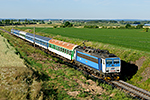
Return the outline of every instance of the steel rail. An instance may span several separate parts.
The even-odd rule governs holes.
[[[150,100],[150,92],[147,91],[137,87],[128,83],[121,80],[117,81],[110,81],[118,88],[120,88],[124,90],[130,92],[128,93],[133,94],[137,97],[143,99]]]

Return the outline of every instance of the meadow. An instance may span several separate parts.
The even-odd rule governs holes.
[[[16,52],[15,48],[14,48],[8,43],[7,39],[3,38],[0,34],[0,47],[1,45],[0,54],[0,59],[1,57],[0,62],[0,67],[13,67],[11,66],[15,67],[13,66],[18,67],[26,67],[24,64],[22,59],[20,59],[20,58],[17,54],[16,56]]]
[[[21,56],[20,57],[24,59],[24,62],[27,67],[33,71],[27,80],[25,78],[25,82],[27,82],[27,89],[26,87],[24,88],[28,90],[25,90],[16,96],[14,91],[4,97],[7,99],[11,99],[14,98],[14,100],[19,99],[23,99],[40,100],[44,99],[45,100],[51,100],[55,99],[62,100],[62,99],[66,100],[87,99],[92,99],[97,100],[101,99],[102,100],[106,100],[111,99],[109,100],[124,99],[131,100],[135,98],[133,98],[127,94],[123,93],[123,92],[113,88],[109,85],[101,83],[96,80],[95,80],[79,71],[76,70],[68,65],[66,65],[63,61],[49,55],[48,55],[44,52],[30,45],[26,42],[9,34],[5,33],[1,33],[1,35],[5,37],[9,42],[12,46],[14,46],[17,51],[17,54]],[[26,75],[20,75],[20,77],[26,77]],[[3,93],[5,95],[7,91]],[[0,98],[3,97],[0,94]]]
[[[66,28],[60,28],[54,29],[50,28],[36,28],[36,33],[37,35],[41,35],[59,40],[63,41],[68,42],[79,45],[80,43],[81,45],[84,40],[90,40],[91,38],[91,41],[85,43],[86,46],[89,46],[94,48],[98,48],[106,50],[110,51],[109,52],[114,54],[121,58],[122,62],[122,70],[123,80],[127,81],[129,83],[144,89],[150,91],[150,84],[149,86],[150,79],[149,75],[150,67],[150,61],[149,42],[149,32],[143,32],[143,30],[141,29],[86,29]],[[26,31],[30,29],[30,32],[32,32],[33,28],[29,27],[25,27],[20,29]],[[96,42],[98,41],[103,41],[101,42]],[[103,35],[103,39],[102,37]],[[143,58],[143,62],[142,60]]]
[[[91,41],[104,43],[107,44],[115,45],[128,48],[133,49],[144,51],[150,51],[150,32],[145,32],[141,29],[94,29],[76,28],[54,28],[56,29],[50,28],[44,28],[36,27],[36,33],[45,33],[50,35],[51,34],[55,35],[59,35],[71,38],[76,38],[78,39]],[[34,29],[31,27],[19,27],[19,29],[23,30],[28,29]]]

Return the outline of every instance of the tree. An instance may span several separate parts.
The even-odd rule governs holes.
[[[140,24],[136,26],[136,29],[142,29],[144,25],[143,25]]]
[[[130,24],[126,24],[125,28],[128,28],[126,29],[131,28],[131,25]]]
[[[25,24],[27,24],[27,19],[25,19]]]
[[[13,25],[13,20],[14,19],[10,20],[11,25]]]
[[[0,25],[2,25],[2,21],[0,21]]]
[[[95,25],[91,25],[89,26],[85,25],[84,28],[99,28],[99,27]]]
[[[50,22],[46,23],[48,24],[52,24],[51,20]]]
[[[44,19],[43,21],[42,19],[41,24],[45,24]]]
[[[53,28],[57,28],[59,26],[55,25],[57,26],[53,26]]]
[[[5,23],[5,21],[3,19],[2,22],[3,26]]]
[[[74,25],[72,24],[68,21],[66,21],[64,25],[66,27],[72,27]]]
[[[20,26],[21,22],[20,24],[20,19],[19,19],[18,23]]]
[[[10,20],[8,19],[6,19],[5,22],[6,25],[10,25]]]
[[[143,30],[146,32],[148,32],[148,29],[150,28],[144,28]]]
[[[30,21],[28,19],[28,24],[30,24]]]

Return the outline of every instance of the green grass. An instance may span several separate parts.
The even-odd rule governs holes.
[[[98,42],[93,41],[92,43],[91,41],[84,43],[88,46],[95,48],[105,49],[121,58],[124,62],[126,62],[122,67],[122,69],[124,65],[124,69],[127,69],[127,70],[123,70],[124,76],[123,78],[128,82],[134,85],[144,89],[150,91],[150,86],[146,78],[146,76],[150,76],[148,75],[149,74],[144,72],[148,71],[146,70],[150,65],[150,53],[148,48],[146,49],[138,47],[140,44],[137,43],[133,44],[137,46],[137,48],[134,48],[134,46],[130,47],[128,46],[131,45],[132,41],[134,42],[135,41],[144,41],[144,40],[144,38],[147,38],[145,41],[147,41],[147,43],[143,44],[145,43],[141,44],[142,46],[147,45],[147,47],[149,46],[148,41],[149,35],[149,31],[148,33],[144,32],[141,31],[143,30],[137,29],[129,29],[131,30],[126,29],[83,29],[67,28],[63,29],[64,28],[60,29],[48,29],[47,28],[47,33],[40,32],[41,33],[36,33],[36,34],[45,36],[50,37],[55,39],[60,40],[67,42],[69,42],[75,44],[81,44],[83,40],[87,40],[85,39],[80,39],[74,38],[78,36],[79,35],[75,35],[71,37],[66,37],[68,36],[66,35],[72,35],[70,34],[65,35],[67,36],[63,36],[63,34],[67,34],[65,32],[68,32],[72,30],[72,33],[78,32],[81,31],[86,31],[87,33],[91,32],[91,33],[96,34],[93,32],[98,32],[99,30],[99,34],[105,34],[103,32],[108,35],[113,36],[110,34],[118,34],[123,37],[123,35],[129,38],[126,39],[130,39],[130,41],[129,40],[124,43],[124,45],[117,46],[117,41],[115,46],[115,44],[112,45],[104,43]],[[135,63],[139,58],[143,57],[146,59],[143,64],[140,68],[135,64],[130,64],[131,62]],[[57,33],[61,31],[62,31],[62,36],[55,34],[53,32]],[[37,28],[36,32],[37,31],[38,32],[44,28]],[[25,30],[30,28],[28,27],[25,27],[20,30]],[[127,68],[131,69],[131,73],[129,74]],[[135,69],[138,68],[138,71],[136,72],[133,70],[137,70]],[[133,71],[133,75],[130,75],[132,73]],[[140,40],[136,40],[136,38],[138,39]],[[30,29],[32,29],[31,26]],[[46,30],[44,30],[45,32],[46,32]],[[145,74],[141,74],[143,73],[145,73]],[[114,33],[117,32],[119,33]],[[89,30],[89,32],[87,31]],[[49,30],[49,34],[48,32]],[[146,36],[147,33],[147,37]],[[89,38],[88,36],[87,38]],[[106,41],[108,41],[107,39]],[[106,33],[107,32],[109,33]],[[143,81],[144,80],[146,81]],[[131,43],[130,42],[131,41]]]
[[[124,98],[132,99],[133,98],[121,92],[121,95],[119,91],[119,90],[114,91],[110,86],[106,85],[102,84],[104,85],[98,84],[106,89],[106,91],[100,91],[105,94],[103,98],[101,95],[96,95],[89,92],[87,93],[84,92],[85,88],[82,87],[78,82],[80,79],[80,83],[85,84],[87,79],[82,73],[62,63],[57,63],[55,62],[56,58],[51,57],[50,55],[48,56],[40,50],[31,46],[27,43],[18,38],[17,38],[6,33],[5,32],[4,37],[8,39],[11,44],[16,48],[21,57],[25,60],[25,64],[30,68],[34,70],[34,71],[38,73],[38,75],[36,75],[37,79],[40,83],[34,82],[33,87],[30,88],[36,90],[36,91],[31,92],[30,98],[32,99],[43,98],[49,100],[56,99],[60,100],[64,99],[65,100],[84,99],[85,97],[94,98],[100,98],[104,100],[118,98],[123,99]],[[79,91],[80,93],[75,97],[71,96],[66,93],[69,91]],[[111,92],[112,93],[116,94],[112,97],[110,97]],[[122,95],[124,95],[124,97],[122,98]],[[39,92],[39,89],[40,89],[41,92]],[[39,88],[35,88],[38,86]],[[40,98],[39,96],[40,94]]]
[[[50,28],[39,28],[39,27],[35,29],[37,33],[40,32],[48,34],[59,35],[71,38],[77,38],[79,39],[92,41],[104,43],[116,45],[118,46],[130,48],[145,51],[150,51],[150,32],[143,32],[143,30],[141,29],[87,29],[81,28],[83,29],[71,28],[58,28],[54,29]],[[30,29],[34,29],[31,27],[22,27],[21,30]]]

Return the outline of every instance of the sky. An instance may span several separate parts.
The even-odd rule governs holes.
[[[14,18],[19,19],[23,18],[40,19],[150,19],[150,0],[0,0],[0,18]]]

